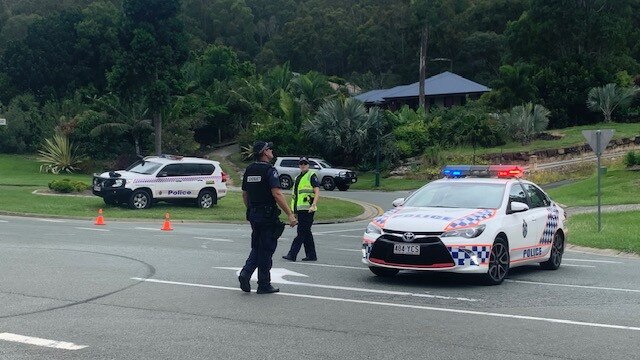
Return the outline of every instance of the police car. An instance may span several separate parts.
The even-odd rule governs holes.
[[[539,263],[543,269],[555,270],[560,267],[567,235],[565,211],[534,183],[522,179],[523,170],[517,166],[493,165],[446,166],[443,170],[444,178],[431,182],[404,199],[395,199],[393,208],[369,223],[363,237],[362,260],[376,276],[392,276],[403,270],[443,271],[461,273],[481,274],[485,282],[491,285],[500,284],[505,278],[512,267]]]
[[[211,208],[218,200],[226,195],[227,191],[226,182],[228,177],[221,169],[219,162],[200,158],[164,155],[147,157],[136,162],[125,170],[106,172],[99,175],[95,174],[93,178],[92,187],[93,194],[102,197],[106,204],[127,203],[132,209],[144,209],[150,207],[156,201],[195,201],[200,208]]]

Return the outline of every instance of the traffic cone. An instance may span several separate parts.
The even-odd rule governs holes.
[[[96,219],[94,224],[97,225],[106,225],[104,219],[103,214],[102,216],[103,210],[101,209],[99,209],[97,218]]]
[[[169,218],[169,214],[168,211],[165,215],[165,219],[163,225],[161,229],[163,231],[170,231],[174,229],[171,226],[171,224]]]

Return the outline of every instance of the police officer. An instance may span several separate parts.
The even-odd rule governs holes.
[[[247,208],[247,219],[250,223],[252,228],[251,243],[251,251],[239,276],[240,288],[246,292],[250,292],[251,288],[249,281],[254,271],[258,268],[258,294],[278,293],[279,289],[271,286],[270,271],[272,264],[272,256],[277,246],[277,240],[283,232],[285,225],[279,219],[280,211],[276,204],[288,215],[289,226],[293,227],[297,224],[297,220],[288,205],[280,188],[278,171],[269,163],[273,158],[272,142],[256,141],[253,146],[253,153],[256,161],[247,167],[244,173],[242,186],[244,203]]]
[[[287,260],[295,261],[300,248],[304,244],[306,257],[301,261],[316,261],[317,257],[311,228],[319,197],[319,182],[315,172],[309,170],[309,159],[303,156],[299,160],[299,167],[301,172],[296,178],[294,185],[291,202],[291,207],[296,215],[299,222],[297,230],[297,236],[293,241],[290,249],[287,255],[282,257]]]

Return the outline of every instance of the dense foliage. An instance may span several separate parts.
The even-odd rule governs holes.
[[[258,138],[275,141],[281,154],[314,154],[367,169],[376,158],[373,144],[380,143],[385,164],[450,146],[495,146],[512,139],[527,143],[540,129],[588,124],[600,121],[636,121],[640,118],[640,100],[630,95],[616,107],[610,103],[620,92],[637,93],[631,86],[640,84],[640,0],[393,0],[80,0],[48,1],[0,0],[0,117],[8,118],[8,126],[0,127],[0,152],[22,153],[36,151],[57,128],[93,159],[112,158],[124,154],[163,152],[198,153],[210,146],[238,138],[243,146]],[[390,87],[417,81],[420,37],[426,25],[429,31],[427,72],[429,76],[447,70],[493,88],[478,101],[452,109],[433,109],[427,113],[404,108],[394,112],[365,109],[348,100],[354,85],[364,90]],[[545,126],[533,118],[542,114]]]

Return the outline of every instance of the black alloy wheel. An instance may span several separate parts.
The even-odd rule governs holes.
[[[340,185],[336,187],[339,189],[337,190],[342,191],[347,191],[349,189],[349,185]]]
[[[547,270],[556,270],[560,267],[564,251],[565,243],[563,235],[559,232],[555,233],[553,243],[551,250],[550,258],[547,261],[540,263],[541,268]]]
[[[487,275],[485,273],[485,282],[489,285],[497,285],[503,282],[508,274],[510,261],[509,251],[507,243],[502,237],[497,237],[491,249]]]
[[[335,184],[334,179],[328,176],[322,179],[322,185],[325,190],[329,191],[333,191],[335,188]]]
[[[279,177],[280,185],[281,189],[285,189],[286,190],[291,188],[292,186],[292,180],[290,176],[288,175],[282,175]]]
[[[147,191],[143,190],[137,190],[132,193],[129,202],[130,207],[134,209],[145,209],[150,207],[152,203],[151,197]]]

